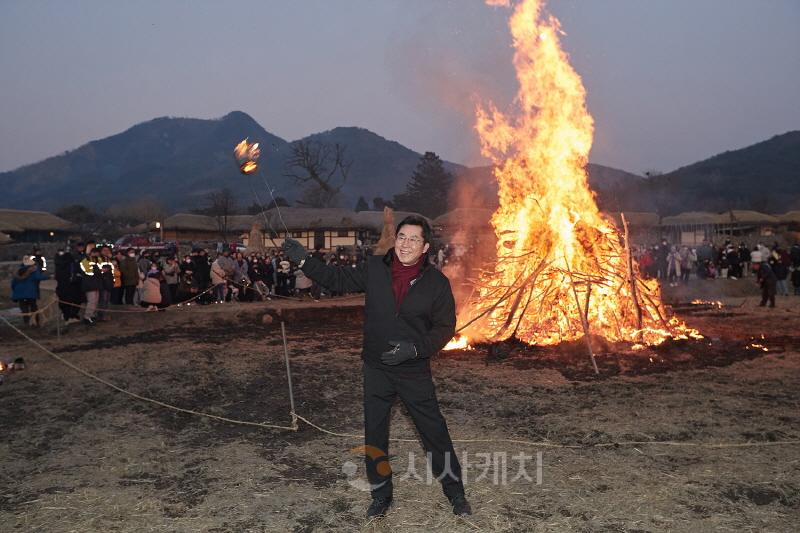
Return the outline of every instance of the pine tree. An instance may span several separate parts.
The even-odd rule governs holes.
[[[369,210],[369,206],[367,202],[363,196],[360,196],[357,202],[354,210],[357,212]]]
[[[448,207],[447,202],[450,189],[453,182],[453,175],[444,169],[442,160],[433,152],[426,152],[420,159],[410,181],[407,185],[405,192],[394,196],[394,202],[396,209],[417,212],[430,218],[438,216],[446,212]]]

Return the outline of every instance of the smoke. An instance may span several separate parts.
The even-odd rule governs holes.
[[[480,153],[478,137],[474,129],[476,104],[487,99],[500,102],[513,100],[515,89],[515,75],[511,61],[510,39],[506,30],[507,21],[502,11],[489,9],[481,2],[440,3],[430,4],[413,23],[399,26],[391,38],[392,46],[387,50],[386,59],[391,68],[393,91],[417,113],[425,117],[425,131],[419,131],[419,138],[430,145],[418,149],[438,151],[444,159],[454,159],[461,163],[472,166],[487,163]]]

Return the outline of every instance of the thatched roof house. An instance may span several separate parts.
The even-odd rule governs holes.
[[[280,209],[272,208],[259,215],[254,215],[253,220],[267,225],[266,230],[271,228],[278,233],[285,228],[291,231],[316,230],[369,230],[379,234],[383,226],[383,211],[362,211],[358,212],[345,208],[321,208],[281,207]],[[407,216],[412,215],[422,216],[415,213],[400,211],[394,211],[394,221],[398,222]]]
[[[267,239],[266,246],[280,245],[287,236],[298,240],[309,249],[321,248],[327,250],[342,246],[353,247],[360,245],[372,245],[378,241],[383,227],[383,211],[363,211],[357,212],[344,208],[320,208],[282,207],[270,209],[259,215],[254,215],[253,220],[259,222],[268,234],[272,231],[272,239]],[[393,214],[395,223],[410,215],[422,216],[416,213],[397,211]]]
[[[433,220],[433,226],[439,230],[443,230],[461,228],[491,228],[490,221],[494,210],[486,208],[474,208],[462,207],[453,210],[441,215]]]
[[[781,215],[776,215],[776,217],[781,223],[786,224],[800,224],[800,210],[795,210],[787,212]]]
[[[661,220],[661,226],[667,227],[672,226],[708,225],[718,224],[719,216],[714,213],[693,211],[691,212],[686,212],[676,215],[663,217]]]
[[[731,238],[755,240],[762,237],[774,235],[776,228],[781,222],[778,217],[767,214],[749,210],[731,210],[720,213],[696,212],[688,212],[677,215],[662,218],[661,223],[662,229],[670,241],[693,245],[698,244],[705,240],[713,240],[723,238]]]
[[[779,223],[779,219],[775,216],[755,211],[747,210],[732,210],[721,213],[719,216],[719,223],[724,224],[743,224],[766,225],[774,225]]]
[[[629,228],[657,228],[660,224],[660,218],[656,213],[648,212],[634,212],[624,211],[625,221],[626,219]],[[622,212],[606,212],[605,214],[612,219],[616,226],[622,229]]]
[[[698,212],[686,212],[678,215],[665,217],[661,220],[661,226],[668,226],[709,225],[773,225],[779,223],[778,217],[767,214],[749,210],[731,210],[720,213]]]
[[[63,239],[75,227],[72,223],[53,214],[41,211],[5,209],[0,209],[0,232],[7,234],[12,239],[19,242],[47,242]]]
[[[344,208],[318,208],[282,207],[278,210],[274,208],[255,215],[236,215],[227,217],[227,240],[242,240],[248,243],[254,225],[258,226],[265,234],[265,246],[270,247],[282,244],[284,238],[288,236],[300,240],[309,248],[331,249],[340,246],[356,246],[360,242],[367,245],[379,237],[383,226],[383,211],[365,211],[357,212]],[[166,218],[163,223],[164,239],[181,242],[214,242],[222,240],[219,223],[216,217],[196,214],[180,213]],[[394,217],[396,222],[407,216],[416,213],[402,212],[395,212]],[[152,222],[146,230],[154,233],[159,231]]]

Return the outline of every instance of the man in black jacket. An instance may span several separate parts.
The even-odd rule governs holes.
[[[439,479],[456,515],[463,516],[471,514],[471,508],[465,498],[460,465],[454,451],[445,420],[440,411],[430,370],[430,358],[445,346],[454,334],[456,321],[454,300],[448,279],[429,263],[427,254],[431,239],[431,228],[424,218],[410,215],[397,225],[395,247],[382,257],[373,256],[356,268],[330,266],[308,255],[304,247],[296,240],[286,239],[284,246],[287,256],[299,265],[308,277],[336,292],[366,292],[363,350],[365,446],[367,475],[371,486],[372,502],[367,512],[367,518],[384,517],[392,501],[392,479],[388,461],[389,424],[392,405],[398,394],[412,417],[430,459],[433,474]]]

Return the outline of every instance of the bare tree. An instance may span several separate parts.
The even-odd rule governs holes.
[[[209,206],[206,212],[209,216],[215,217],[223,242],[227,243],[228,229],[228,217],[232,216],[235,212],[236,206],[236,202],[231,190],[227,188],[222,189],[208,194],[207,199]]]
[[[287,159],[285,176],[293,178],[297,183],[306,186],[304,197],[305,203],[314,207],[330,207],[336,200],[338,195],[346,181],[352,165],[352,160],[348,160],[345,155],[346,147],[337,143],[331,144],[301,140],[291,144],[292,155]]]

